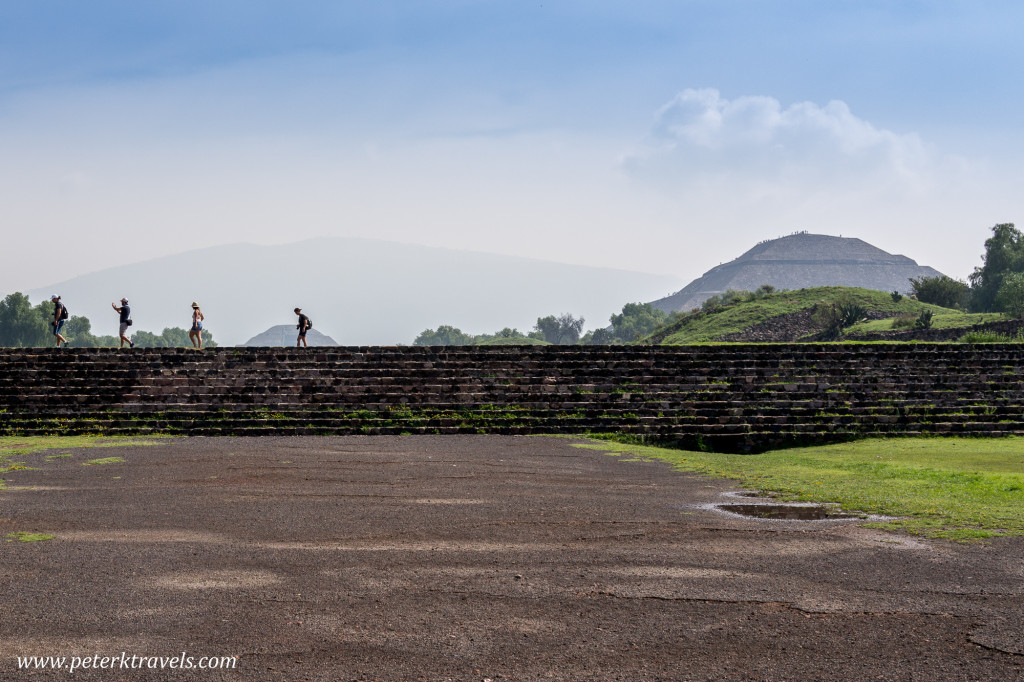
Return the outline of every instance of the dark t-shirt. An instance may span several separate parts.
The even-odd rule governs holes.
[[[308,319],[305,315],[300,313],[298,320],[297,328],[301,334],[305,333]]]
[[[130,318],[130,308],[128,305],[124,305],[121,307],[120,318],[121,323],[127,322]]]
[[[54,320],[59,321],[62,315],[63,310],[64,306],[59,302],[54,302]]]

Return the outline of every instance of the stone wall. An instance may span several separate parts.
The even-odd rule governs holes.
[[[432,433],[574,433],[615,431],[650,436],[688,446],[745,451],[781,445],[878,435],[945,434],[994,435],[1024,433],[1024,392],[1020,379],[1024,366],[1024,345],[904,344],[740,344],[680,347],[405,347],[154,349],[0,349],[0,434],[91,433],[124,434],[164,433],[202,435]]]
[[[1018,319],[1010,319],[973,325],[969,327],[917,329],[909,329],[873,332],[869,334],[851,334],[844,337],[851,340],[918,341],[929,341],[933,342],[954,341],[969,332],[983,332],[996,333],[1013,338],[1021,334],[1024,329],[1024,320]]]

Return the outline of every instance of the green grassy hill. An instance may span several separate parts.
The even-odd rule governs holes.
[[[759,325],[776,326],[791,334],[791,339],[778,338],[779,341],[810,337],[822,330],[812,321],[814,308],[821,304],[829,305],[842,300],[852,302],[865,308],[873,317],[881,315],[887,318],[861,322],[845,330],[845,335],[875,331],[888,331],[893,329],[893,319],[899,315],[917,317],[926,309],[933,313],[932,324],[933,328],[962,327],[1005,319],[1000,313],[970,314],[905,298],[895,302],[890,294],[881,291],[848,287],[817,287],[804,289],[766,294],[755,299],[736,303],[715,310],[690,313],[651,335],[645,342],[664,344],[685,344],[714,342],[726,340],[728,335],[744,333]]]

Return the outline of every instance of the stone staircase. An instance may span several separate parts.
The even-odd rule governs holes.
[[[556,347],[387,347],[160,349],[0,349],[0,435],[100,433],[111,434],[264,435],[449,433],[507,433],[511,434],[617,432],[649,436],[685,446],[737,451],[869,436],[933,434],[994,435],[1024,433],[1024,344],[813,344],[735,345],[702,346]]]

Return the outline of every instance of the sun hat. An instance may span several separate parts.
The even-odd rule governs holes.
[[[123,304],[127,304],[129,300],[123,297],[121,300],[121,301]]]
[[[197,302],[193,301],[191,305],[192,308],[198,308],[199,306]]]
[[[51,295],[50,299],[51,301],[54,300],[58,299],[60,297],[58,295],[54,294],[55,295]]]

